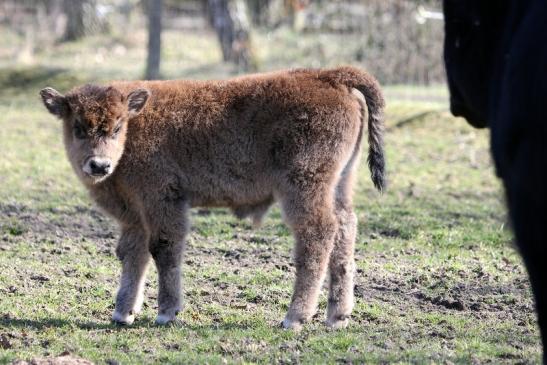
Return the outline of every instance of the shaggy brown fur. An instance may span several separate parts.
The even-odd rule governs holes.
[[[384,104],[378,83],[373,77],[355,68],[343,67],[335,69],[314,70],[303,69],[241,77],[226,81],[182,81],[116,82],[104,87],[88,85],[72,90],[65,97],[49,87],[41,91],[45,105],[51,113],[63,119],[66,150],[74,169],[99,205],[118,221],[122,232],[117,251],[123,267],[113,320],[122,323],[131,323],[142,305],[144,276],[151,256],[155,261],[159,275],[159,324],[172,321],[180,310],[180,262],[188,226],[187,209],[197,206],[229,206],[240,217],[251,216],[257,224],[274,200],[281,204],[285,220],[295,236],[296,280],[291,304],[283,324],[284,328],[298,328],[315,313],[320,287],[329,267],[330,285],[327,324],[334,327],[345,327],[353,306],[354,246],[357,222],[352,206],[352,179],[360,151],[360,143],[368,106],[369,152],[368,161],[374,185],[381,191],[384,187],[384,169],[382,112]]]

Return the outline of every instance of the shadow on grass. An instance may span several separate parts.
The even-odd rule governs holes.
[[[77,327],[81,329],[116,329],[133,328],[148,327],[150,323],[140,322],[136,322],[131,326],[123,326],[112,323],[105,323],[89,321],[80,321],[74,320],[74,321],[56,318],[42,319],[34,320],[28,319],[8,318],[0,319],[0,326],[23,328],[30,328],[38,330],[53,327]]]
[[[232,330],[236,329],[243,330],[252,328],[249,324],[226,323],[219,323],[203,325],[189,325],[178,319],[173,323],[166,325],[156,325],[151,318],[143,317],[142,319],[138,319],[131,325],[121,325],[111,322],[107,323],[101,322],[70,320],[55,318],[33,320],[29,319],[7,318],[0,319],[0,327],[29,328],[39,330],[54,327],[58,328],[67,327],[76,327],[83,330],[99,330],[103,329],[120,330],[127,330],[141,328],[168,328],[172,327],[190,330],[194,331],[211,329],[212,330]]]
[[[31,93],[38,95],[39,90],[47,86],[53,86],[59,90],[66,91],[79,84],[85,83],[85,80],[76,73],[64,68],[41,66],[34,66],[32,67],[27,67],[5,68],[0,71],[0,95],[8,96]]]

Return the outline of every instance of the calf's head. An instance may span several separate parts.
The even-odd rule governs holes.
[[[113,173],[123,153],[126,139],[128,121],[133,117],[139,114],[145,106],[151,92],[145,89],[137,89],[125,95],[112,86],[106,87],[91,85],[86,85],[70,92],[65,96],[51,88],[44,88],[40,93],[44,104],[49,112],[63,120],[64,128],[64,142],[68,157],[74,169],[78,175],[85,183],[94,184],[103,181]]]

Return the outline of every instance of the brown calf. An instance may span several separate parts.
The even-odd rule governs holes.
[[[151,256],[159,272],[159,313],[156,322],[161,324],[173,321],[180,310],[180,265],[185,236],[188,231],[188,209],[197,206],[228,206],[240,217],[251,216],[257,224],[274,201],[280,202],[285,220],[295,236],[296,280],[291,304],[283,323],[284,328],[298,328],[315,313],[319,292],[328,267],[330,278],[327,324],[333,327],[345,327],[353,306],[354,246],[357,222],[352,206],[352,176],[357,165],[364,125],[368,113],[369,164],[374,185],[381,191],[384,186],[384,167],[382,114],[384,103],[378,83],[373,77],[355,68],[343,67],[326,70],[296,70],[241,77],[226,81],[157,81],[115,82],[108,86],[87,85],[74,89],[65,96],[50,88],[42,89],[41,95],[46,108],[64,121],[64,141],[68,157],[75,171],[98,204],[119,222],[122,234],[116,251],[123,267],[113,320],[125,324],[131,324],[142,306],[144,277]]]

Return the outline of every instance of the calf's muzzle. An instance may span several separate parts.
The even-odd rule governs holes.
[[[112,164],[110,159],[102,157],[90,157],[85,164],[83,168],[84,172],[85,172],[89,175],[99,177],[109,175],[112,171]]]

